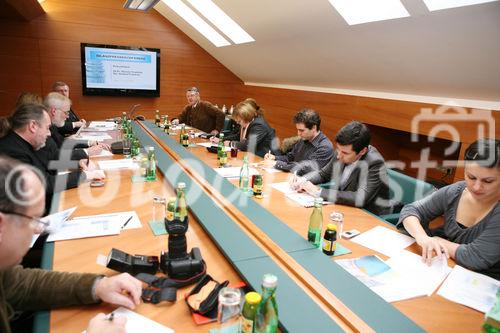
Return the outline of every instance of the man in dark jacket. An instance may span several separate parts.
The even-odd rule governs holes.
[[[42,180],[32,167],[20,163],[9,158],[0,157],[0,332],[11,333],[10,321],[15,311],[38,310],[45,310],[56,307],[85,304],[94,304],[103,301],[113,304],[127,307],[132,309],[139,304],[142,286],[141,282],[127,274],[122,274],[108,278],[93,274],[68,273],[49,271],[38,269],[25,269],[18,265],[28,249],[33,235],[43,232],[46,222],[40,220],[44,210],[45,201]],[[118,317],[111,321],[102,313],[91,320],[87,329],[87,333],[114,332],[125,332],[125,318]]]
[[[313,195],[322,197],[324,200],[340,204],[364,208],[377,215],[392,213],[392,208],[388,201],[389,196],[388,177],[384,159],[375,147],[369,145],[370,141],[369,129],[361,122],[353,121],[341,128],[335,137],[337,153],[328,164],[320,170],[307,174],[302,178],[297,179],[291,187],[306,191]],[[329,189],[322,189],[314,184],[333,182]]]
[[[199,90],[195,87],[191,87],[186,92],[186,96],[188,103],[181,113],[173,123],[184,123],[207,133],[216,134],[223,130],[224,125],[225,115],[216,107],[209,102],[200,100]]]
[[[86,122],[84,119],[80,119],[76,113],[70,108],[68,113],[68,117],[64,122],[63,126],[58,127],[59,133],[64,136],[70,135],[76,133],[80,127],[85,126]],[[53,84],[53,91],[63,95],[67,98],[69,98],[69,91],[70,91],[69,87],[66,83],[61,81],[58,81]]]
[[[44,159],[38,156],[37,152],[46,145],[46,140],[50,135],[50,119],[43,105],[35,104],[28,104],[20,106],[9,118],[2,120],[0,133],[7,133],[4,137],[0,138],[0,154],[5,154],[21,162],[32,166],[36,168],[44,178],[47,199],[46,200],[46,212],[49,212],[53,193],[69,188],[76,187],[80,180],[99,178],[104,178],[104,173],[100,170],[89,170],[85,162],[86,160],[75,161],[70,169],[78,169],[78,165],[83,171],[83,177],[80,177],[80,172],[72,172],[61,175],[58,175],[57,170],[52,170]]]

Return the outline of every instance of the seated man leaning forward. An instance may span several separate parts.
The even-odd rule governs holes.
[[[474,142],[466,149],[464,176],[465,180],[443,187],[431,195],[425,198],[405,206],[401,212],[398,227],[404,227],[408,233],[414,237],[417,243],[422,249],[422,259],[429,263],[434,255],[450,257],[458,264],[472,270],[486,274],[498,280],[500,280],[500,140],[488,139]],[[434,236],[434,232],[429,229],[429,222],[440,216],[444,216],[444,225],[441,230],[442,237]]]
[[[292,180],[292,188],[307,192],[315,196],[319,196],[328,201],[340,204],[364,208],[377,215],[392,213],[392,208],[389,202],[388,176],[384,159],[374,146],[370,145],[370,134],[368,128],[360,122],[353,121],[341,128],[335,137],[336,154],[325,167],[318,171],[309,173],[302,177]],[[314,184],[326,183],[327,182],[335,182],[327,189],[322,189]]]
[[[174,124],[183,123],[208,133],[216,135],[223,129],[224,125],[225,116],[223,112],[209,102],[200,100],[199,88],[193,87],[186,90],[186,97],[188,101],[188,105],[186,105],[179,117],[171,122]]]
[[[8,333],[12,331],[9,322],[15,311],[32,310],[44,310],[64,306],[87,304],[95,304],[102,301],[132,309],[139,304],[142,290],[142,282],[125,273],[111,277],[105,277],[93,274],[72,273],[49,271],[38,269],[25,269],[18,265],[28,250],[31,241],[34,234],[42,232],[46,223],[40,220],[44,210],[45,197],[42,184],[42,180],[34,168],[5,157],[0,157],[0,332]],[[91,320],[87,329],[87,333],[116,332],[125,332],[125,318],[116,317],[111,321],[103,314],[99,314]]]
[[[321,119],[318,113],[311,109],[304,109],[295,114],[293,121],[296,127],[298,136],[301,138],[293,147],[291,151],[283,155],[274,155],[268,152],[265,156],[264,166],[273,167],[277,169],[290,172],[291,171],[299,175],[302,175],[312,171],[317,171],[324,167],[331,159],[333,155],[333,146],[331,142],[320,130]]]

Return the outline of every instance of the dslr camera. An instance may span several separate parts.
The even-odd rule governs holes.
[[[191,252],[187,253],[187,243],[185,234],[188,229],[188,218],[187,216],[182,220],[175,218],[171,221],[165,220],[165,227],[168,233],[168,252],[161,252],[160,265],[161,270],[171,278],[183,280],[188,279],[203,272],[205,267],[199,248],[192,248]]]

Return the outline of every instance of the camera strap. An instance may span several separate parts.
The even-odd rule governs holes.
[[[142,300],[147,303],[157,304],[163,301],[175,302],[177,298],[177,289],[194,283],[200,280],[206,273],[206,265],[203,260],[203,270],[199,273],[187,279],[183,279],[183,280],[164,277],[159,277],[151,274],[143,273],[138,273],[135,277],[149,286],[142,290]]]

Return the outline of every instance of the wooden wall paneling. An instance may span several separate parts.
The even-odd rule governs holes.
[[[39,53],[38,44],[38,40],[34,38],[30,38],[9,36],[1,35],[0,31],[0,55],[20,56],[31,57],[37,57]]]
[[[44,14],[44,11],[40,4],[37,0],[6,0],[17,12],[24,20],[29,21],[39,16]]]

